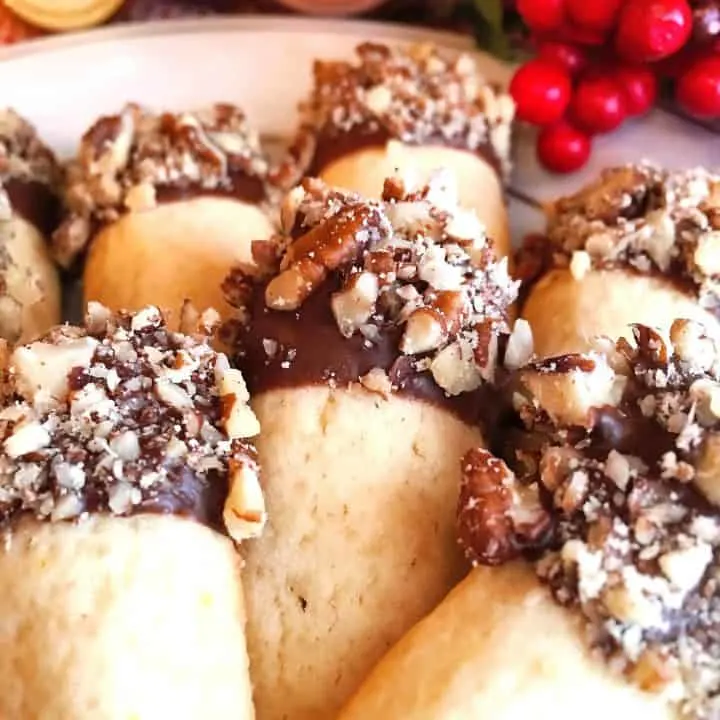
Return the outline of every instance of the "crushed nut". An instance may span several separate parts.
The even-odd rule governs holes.
[[[0,529],[11,533],[13,520],[28,513],[45,522],[75,521],[92,512],[126,515],[142,512],[178,513],[221,528],[224,499],[212,485],[223,484],[233,468],[242,466],[257,478],[256,451],[242,439],[248,436],[247,414],[257,424],[248,406],[248,393],[239,371],[230,369],[226,356],[215,353],[205,332],[191,335],[170,332],[156,307],[116,315],[94,304],[89,307],[86,327],[58,327],[36,342],[17,348],[8,360],[7,384],[0,413]]]
[[[256,437],[260,432],[260,426],[256,416],[248,404],[250,397],[248,390],[241,372],[235,369],[226,369],[220,375],[218,383],[218,392],[220,396],[223,412],[221,420],[227,434],[232,439]]]
[[[507,368],[514,370],[526,365],[530,360],[533,354],[533,339],[531,327],[527,321],[523,319],[517,319],[513,327],[513,331],[509,337],[504,359],[504,363]]]
[[[237,542],[260,535],[266,522],[266,515],[264,499],[258,476],[254,469],[246,464],[242,463],[238,465],[231,466],[230,479],[230,490],[224,508],[223,517],[230,536]]]
[[[646,326],[634,326],[632,341],[621,339],[613,347],[587,355],[568,355],[532,363],[516,372],[519,382],[511,383],[515,416],[509,422],[512,441],[506,451],[516,475],[481,457],[466,468],[459,514],[459,535],[472,561],[493,564],[517,557],[520,546],[558,603],[579,613],[587,624],[590,647],[646,690],[663,693],[683,719],[704,720],[712,716],[720,694],[720,646],[716,633],[720,617],[720,418],[712,411],[720,375],[720,348],[701,325],[678,319],[666,339]],[[544,534],[524,535],[520,543],[509,520],[512,494],[520,488],[532,492],[548,523]],[[610,210],[598,198],[591,211],[602,214]]]
[[[224,191],[257,203],[275,194],[271,169],[259,142],[258,134],[249,127],[245,115],[235,106],[218,104],[192,113],[154,114],[130,103],[117,115],[100,118],[83,136],[77,157],[68,165],[65,201],[70,213],[53,237],[53,253],[62,267],[69,267],[86,248],[96,227],[115,221],[127,211],[140,212],[155,208],[160,192],[169,188],[196,189],[200,191]]]
[[[624,379],[616,375],[601,355],[582,359],[578,357],[578,364],[568,372],[555,370],[554,360],[543,361],[521,371],[521,379],[524,385],[548,414],[554,422],[564,425],[587,425],[591,420],[591,409],[595,407],[617,405],[623,389]]]
[[[367,322],[374,311],[379,292],[379,280],[375,274],[368,272],[361,272],[352,277],[343,291],[332,295],[331,306],[341,334],[350,338],[361,326]]]
[[[463,460],[463,471],[458,508],[459,540],[469,559],[475,564],[482,563],[492,565],[500,564],[518,556],[524,547],[546,536],[550,528],[550,519],[539,501],[538,495],[521,487],[513,474],[505,464],[483,449],[476,449],[469,452]]]
[[[385,372],[394,391],[432,392],[442,388],[449,403],[456,394],[488,391],[504,361],[519,363],[530,350],[529,326],[519,321],[515,338],[504,344],[498,338],[508,334],[508,311],[518,287],[509,277],[506,262],[495,260],[490,243],[459,208],[450,184],[442,173],[418,189],[409,189],[404,179],[390,178],[385,184],[385,195],[379,200],[364,200],[355,194],[334,189],[317,180],[304,180],[301,193],[292,191],[292,233],[272,239],[274,260],[262,279],[241,271],[230,274],[224,286],[229,303],[239,291],[245,298],[241,312],[220,333],[231,338],[246,376],[254,383],[280,370],[287,381],[297,369],[306,374],[310,365],[316,368],[319,383],[374,383],[373,370]],[[317,340],[328,347],[326,353],[318,353]]]
[[[382,396],[387,399],[391,396],[393,389],[392,383],[386,371],[380,368],[374,368],[360,378],[361,385],[368,390]]]
[[[3,448],[8,457],[13,458],[18,458],[38,451],[48,446],[51,440],[50,435],[46,428],[38,422],[34,421],[17,426],[13,431],[11,435],[4,441]]]
[[[650,274],[659,272],[679,282],[704,307],[713,312],[720,304],[720,290],[716,278],[720,271],[720,235],[713,225],[719,203],[717,194],[720,178],[717,173],[702,168],[673,172],[645,164],[615,167],[603,171],[598,178],[573,195],[562,198],[553,204],[545,237],[529,239],[520,252],[519,265],[531,269],[527,279],[530,284],[554,267],[567,268],[578,281],[591,269],[629,268],[634,273]],[[532,258],[540,258],[540,268],[533,265]]]
[[[338,136],[374,127],[390,139],[414,145],[442,141],[453,147],[461,147],[473,151],[483,149],[496,157],[505,175],[510,169],[510,128],[514,115],[514,104],[510,96],[495,89],[479,73],[475,63],[470,56],[445,57],[437,48],[415,45],[405,49],[396,49],[369,41],[356,47],[357,62],[333,61],[315,63],[313,93],[304,107],[303,133],[296,146],[304,142],[312,147],[332,146]]]
[[[55,343],[37,342],[16,348],[11,358],[17,390],[25,400],[39,410],[50,409],[66,397],[68,393],[68,377],[72,368],[85,368],[89,366],[98,344],[95,338],[88,336],[76,338],[58,334]]]

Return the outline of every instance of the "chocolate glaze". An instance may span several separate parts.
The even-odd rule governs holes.
[[[474,424],[479,420],[485,406],[494,402],[490,389],[483,386],[474,392],[450,397],[436,384],[429,371],[417,372],[413,367],[413,359],[401,354],[398,348],[403,328],[391,325],[382,327],[377,344],[369,344],[359,332],[347,339],[341,335],[331,309],[330,300],[332,293],[340,289],[342,279],[332,275],[296,312],[289,312],[267,309],[264,299],[265,284],[255,286],[249,307],[250,321],[239,333],[237,362],[253,395],[274,389],[321,385],[348,386],[373,369],[378,368],[386,371],[397,393],[448,410],[467,423]],[[277,352],[269,358],[262,340],[278,342]]]
[[[588,455],[605,458],[611,449],[627,455],[639,457],[648,465],[656,465],[665,453],[673,450],[676,437],[664,429],[652,418],[645,417],[639,412],[627,407],[621,409],[609,406],[592,409],[592,442],[588,450]]]
[[[162,204],[176,202],[205,196],[214,197],[225,197],[252,204],[258,204],[264,201],[267,196],[264,182],[258,177],[241,172],[232,172],[230,176],[230,183],[228,187],[206,188],[194,183],[156,186],[156,193],[157,202]]]
[[[327,166],[345,156],[355,152],[371,148],[382,148],[394,137],[386,128],[365,125],[353,127],[350,131],[344,132],[335,129],[321,131],[317,137],[317,143],[312,162],[306,173],[311,176],[319,175]],[[471,153],[481,158],[493,168],[499,179],[502,177],[501,163],[489,142],[484,143],[475,150],[469,150],[461,135],[451,139],[438,135],[428,140],[423,144],[450,148]]]
[[[1,182],[8,195],[12,209],[25,220],[31,224],[45,237],[50,236],[60,222],[61,206],[59,199],[46,184],[33,180],[27,180],[16,178],[8,178]]]
[[[217,473],[208,473],[208,477],[203,478],[190,471],[186,466],[169,472],[170,483],[165,485],[153,496],[145,499],[132,510],[134,514],[146,513],[167,514],[189,517],[221,533],[226,534],[223,518],[224,503],[229,489],[227,478]]]
[[[186,467],[168,468],[168,482],[161,485],[159,489],[132,507],[130,513],[120,516],[107,511],[107,497],[97,487],[89,486],[82,492],[83,511],[91,514],[119,518],[146,514],[173,515],[190,519],[205,525],[223,535],[227,534],[223,519],[224,504],[229,488],[227,479],[214,471],[204,478],[195,474]],[[18,509],[0,516],[0,527],[9,523],[17,523],[28,517],[32,517],[32,513]]]
[[[168,475],[165,481],[154,485],[146,491],[142,501],[131,508],[130,514],[134,515],[147,513],[176,515],[191,518],[224,534],[223,509],[229,488],[227,476],[215,471],[208,471],[206,478],[196,474],[180,459],[169,459],[164,455],[165,439],[161,436],[140,437],[141,456],[144,462],[153,467],[163,468]],[[108,499],[103,485],[87,481],[81,497],[85,505],[85,512],[107,513]],[[77,367],[70,373],[68,385],[71,391],[78,391],[94,379],[82,369]],[[144,424],[156,425],[160,422],[162,409],[156,403],[145,406],[138,420]],[[129,407],[144,404],[147,390],[139,389],[130,393],[123,393],[117,397]],[[181,429],[176,435],[184,441],[188,441],[183,427],[181,414],[175,412],[177,425]],[[211,403],[207,403],[205,409],[209,417],[215,417],[219,409]],[[149,376],[147,370],[138,365],[134,374]],[[109,367],[113,367],[112,352],[105,357]],[[122,378],[126,378],[127,370],[121,367],[118,371]],[[97,354],[96,359],[103,358],[102,354]]]

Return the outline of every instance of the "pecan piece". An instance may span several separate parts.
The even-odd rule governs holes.
[[[649,327],[634,323],[631,327],[634,339],[637,346],[637,351],[638,359],[644,361],[649,367],[660,368],[664,368],[668,365],[669,356],[668,349],[662,336],[656,331]]]
[[[370,241],[372,235],[381,231],[380,209],[368,204],[355,203],[348,205],[325,221],[312,228],[289,246],[280,264],[281,272],[268,283],[265,296],[267,306],[276,310],[296,310],[326,278],[327,273],[355,260]]]
[[[331,308],[341,334],[345,337],[351,337],[357,329],[367,322],[374,310],[379,293],[379,284],[377,276],[369,272],[362,272],[351,276],[342,291],[334,294],[331,299]]]
[[[521,485],[505,463],[485,450],[479,448],[470,451],[464,458],[458,510],[459,540],[469,560],[474,564],[498,565],[516,558],[525,548],[543,545],[552,528],[552,519],[540,503],[536,487]]]
[[[311,295],[315,288],[319,286],[326,277],[327,269],[310,258],[302,258],[271,280],[266,287],[265,296],[266,305],[272,309],[290,311],[295,310],[301,306],[305,299]]]
[[[333,270],[356,259],[369,240],[372,227],[379,225],[379,210],[368,204],[353,203],[346,206],[323,222],[313,227],[289,246],[280,266],[283,270],[304,258],[309,257],[327,270]]]
[[[455,335],[462,326],[467,313],[467,305],[463,294],[457,291],[443,291],[431,295],[427,300],[428,304],[412,312],[406,321],[406,328],[401,341],[400,349],[404,354],[413,355],[431,351],[436,349],[451,336]]]
[[[521,384],[528,390],[537,406],[544,410],[555,423],[566,426],[590,426],[593,422],[592,408],[606,406],[617,406],[621,398],[626,379],[615,373],[602,356],[588,357],[590,356],[568,355],[542,361],[520,371]]]

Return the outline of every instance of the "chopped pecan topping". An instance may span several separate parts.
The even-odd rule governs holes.
[[[313,310],[314,322],[334,320],[336,332],[348,341],[362,336],[360,352],[370,353],[384,339],[390,338],[392,346],[384,356],[382,371],[389,372],[398,359],[403,359],[404,378],[413,373],[429,373],[448,396],[468,392],[493,379],[500,357],[498,336],[507,333],[507,309],[514,299],[517,285],[509,279],[505,261],[495,262],[490,244],[480,224],[458,207],[451,182],[441,173],[426,186],[409,192],[398,179],[386,183],[386,191],[381,201],[371,201],[327,187],[316,180],[308,180],[289,194],[283,211],[290,233],[273,239],[276,252],[263,251],[263,256],[276,267],[261,281],[235,270],[224,283],[227,301],[242,308],[249,337],[254,333],[248,305],[259,300],[249,288],[261,286],[265,311],[260,320],[273,317],[267,313],[302,313],[309,305],[327,300],[322,310]],[[274,344],[269,362],[287,363],[302,362],[294,347],[284,347],[281,337],[263,336]],[[522,353],[529,352],[530,336],[526,331]],[[338,368],[327,368],[327,377],[335,377]],[[518,354],[519,335],[513,343],[514,355]],[[246,351],[241,337],[238,349],[241,355]],[[364,371],[351,380],[358,383]],[[369,363],[368,371],[378,363]]]
[[[718,261],[720,242],[716,217],[720,209],[720,175],[701,168],[685,171],[672,172],[647,165],[630,165],[605,170],[598,179],[574,195],[559,199],[551,210],[545,238],[531,237],[518,254],[524,280],[531,282],[552,267],[568,267],[579,280],[591,268],[629,267],[640,273],[659,273],[677,279],[683,286],[694,291],[702,305],[712,311],[720,311],[720,265]]]
[[[551,518],[540,502],[536,487],[521,485],[505,463],[482,449],[473,449],[464,458],[458,510],[459,540],[472,564],[498,565],[519,556],[523,548],[543,542],[552,530]]]
[[[51,150],[40,140],[34,127],[11,109],[1,109],[0,114],[0,207],[2,192],[2,181],[10,178],[41,183],[56,189],[61,180],[60,168]]]
[[[101,118],[83,136],[77,157],[69,164],[65,200],[69,215],[54,236],[54,251],[59,263],[66,267],[85,249],[95,227],[117,220],[122,214],[150,209],[157,206],[159,193],[174,190],[180,192],[223,192],[256,202],[264,200],[272,191],[269,163],[260,145],[258,134],[250,127],[243,112],[235,106],[219,104],[196,112],[154,114],[130,103],[120,114]]]
[[[514,115],[514,105],[509,95],[499,90],[480,75],[472,58],[466,54],[447,58],[436,48],[429,44],[414,45],[407,49],[393,49],[377,43],[363,43],[356,48],[357,61],[316,61],[314,68],[315,83],[311,97],[303,107],[304,126],[294,152],[295,157],[312,158],[314,143],[332,143],[334,137],[350,133],[373,134],[415,145],[438,142],[471,150],[488,149],[506,174],[510,167],[509,155],[511,126]]]
[[[14,519],[29,514],[42,521],[78,520],[88,513],[108,513],[121,516],[137,513],[177,513],[219,527],[224,514],[227,530],[237,540],[259,533],[265,517],[255,452],[247,440],[259,432],[258,422],[247,404],[249,398],[241,373],[230,368],[226,357],[213,351],[206,335],[184,335],[168,331],[159,310],[150,306],[134,314],[114,314],[92,303],[84,327],[61,326],[36,342],[18,348],[6,359],[0,427],[0,525],[11,530]]]
[[[698,324],[688,320],[676,320],[666,339],[648,327],[634,326],[632,340],[619,340],[609,356],[566,356],[535,363],[518,371],[514,404],[518,413],[515,449],[507,451],[508,462],[518,469],[518,480],[497,461],[477,452],[469,458],[462,493],[459,534],[472,559],[488,564],[504,561],[524,549],[558,602],[581,612],[589,626],[591,642],[608,660],[646,690],[666,693],[685,718],[705,720],[715,717],[720,706],[720,418],[720,343]],[[509,517],[512,487],[532,487],[554,531],[534,537],[519,534]]]

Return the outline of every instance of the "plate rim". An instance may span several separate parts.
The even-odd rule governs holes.
[[[146,38],[223,33],[275,32],[279,34],[299,34],[322,33],[344,35],[378,36],[379,40],[395,39],[409,41],[420,41],[425,40],[450,49],[483,52],[473,41],[472,37],[462,33],[384,21],[347,18],[320,18],[269,13],[271,14],[222,15],[209,17],[131,22],[85,30],[58,34],[25,41],[0,48],[0,64],[34,55],[45,54],[83,46],[126,40],[136,40]]]

